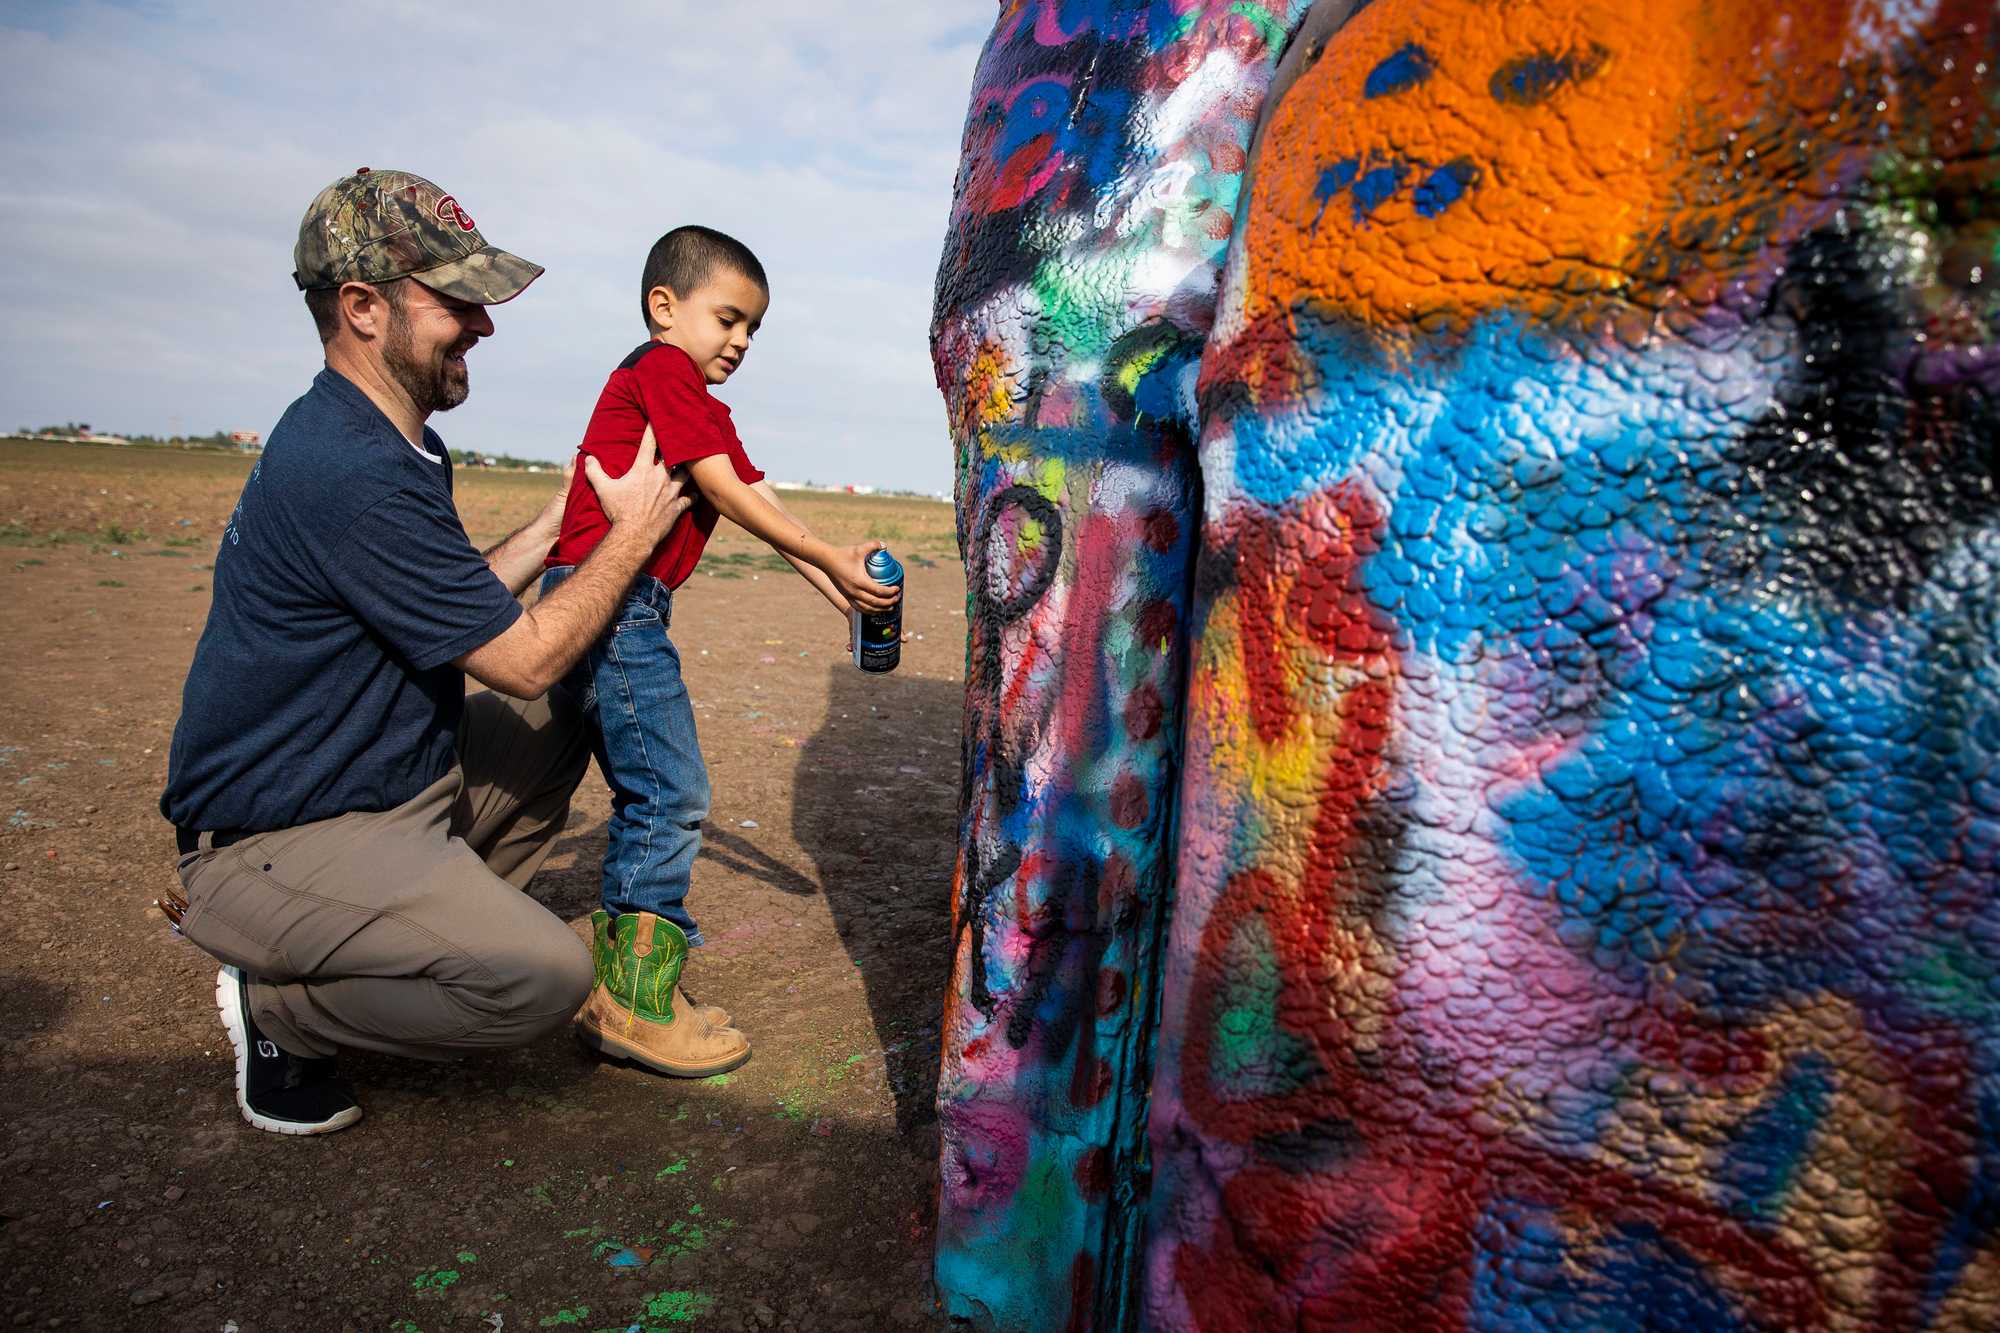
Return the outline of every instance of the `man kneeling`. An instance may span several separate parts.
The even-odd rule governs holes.
[[[565,489],[528,525],[483,554],[472,547],[453,505],[450,455],[425,420],[468,396],[467,351],[494,331],[487,307],[514,298],[543,270],[488,243],[453,197],[409,173],[361,170],[320,192],[300,225],[294,273],[324,344],[325,367],[274,428],[229,523],[215,561],[212,605],[185,687],[161,810],[176,825],[186,936],[223,962],[215,997],[235,1049],[237,1104],[253,1126],[286,1134],[328,1133],[356,1122],[362,1113],[334,1061],[342,1046],[429,1058],[525,1043],[569,1020],[593,985],[592,958],[566,925],[521,891],[549,852],[590,755],[574,708],[547,694],[606,627],[634,576],[688,505],[678,475],[639,465],[613,481],[594,465],[586,473],[612,531],[574,575],[528,611],[515,599],[539,574],[563,512]],[[493,691],[465,697],[466,673]]]

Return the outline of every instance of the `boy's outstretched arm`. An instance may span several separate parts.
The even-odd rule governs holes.
[[[824,571],[800,557],[780,550],[783,556],[807,582],[820,592],[844,618],[850,613],[852,607]],[[751,490],[768,502],[790,524],[804,532],[806,526],[783,505],[775,490],[768,481],[760,481],[751,485]]]
[[[794,557],[822,571],[836,590],[848,603],[865,611],[884,611],[896,604],[902,590],[877,583],[867,575],[864,562],[868,554],[884,545],[877,541],[839,548],[818,538],[737,476],[732,462],[726,454],[713,454],[688,464],[690,474],[702,494],[721,514],[760,538],[788,559]]]

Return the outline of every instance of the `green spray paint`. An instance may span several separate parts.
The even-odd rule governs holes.
[[[714,1307],[714,1298],[691,1291],[669,1291],[658,1293],[648,1293],[643,1299],[645,1303],[640,1313],[628,1322],[596,1330],[592,1333],[631,1333],[635,1329],[642,1333],[665,1333],[669,1326],[691,1323]]]
[[[1280,986],[1277,964],[1268,931],[1261,921],[1253,918],[1241,921],[1225,947],[1225,984],[1211,1048],[1211,1075],[1218,1086],[1237,1096],[1273,1096],[1289,1091],[1314,1074],[1315,1066],[1309,1046],[1279,1025],[1277,1011]]]
[[[456,1284],[461,1278],[460,1268],[440,1268],[422,1271],[412,1282],[412,1290],[422,1294],[440,1293]],[[460,1250],[455,1255],[455,1262],[462,1267],[477,1263],[477,1254],[468,1250]]]

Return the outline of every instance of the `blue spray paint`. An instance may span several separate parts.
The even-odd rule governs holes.
[[[865,672],[886,673],[894,670],[900,659],[902,604],[900,599],[891,608],[878,614],[855,610],[851,613],[854,643],[854,664]],[[879,584],[900,589],[904,579],[904,568],[885,548],[871,553],[866,559],[866,572]]]

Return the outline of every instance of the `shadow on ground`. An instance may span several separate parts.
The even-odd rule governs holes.
[[[787,896],[825,896],[841,946],[858,973],[895,1097],[897,1131],[905,1135],[933,1121],[942,1005],[950,967],[950,880],[955,856],[962,685],[912,673],[864,674],[845,662],[828,667],[826,720],[800,747],[791,786],[792,839],[813,863],[810,877],[727,825],[712,819],[705,827],[691,903],[697,914],[713,910],[703,866],[726,869]],[[558,839],[551,860],[574,854],[573,869],[540,874],[531,890],[550,910],[568,920],[587,915],[599,905],[598,869],[605,851],[607,826],[602,818],[574,824]],[[809,992],[795,990],[804,1006],[816,1003]],[[594,768],[584,783],[602,782]],[[701,991],[727,1001],[727,991]],[[719,785],[718,800],[734,797]]]
[[[813,860],[842,943],[859,971],[895,1093],[899,1133],[934,1120],[941,1008],[949,973],[949,884],[955,853],[959,731],[964,689],[953,682],[909,674],[867,675],[845,664],[829,668],[827,723],[802,747],[795,781],[794,838]]]

